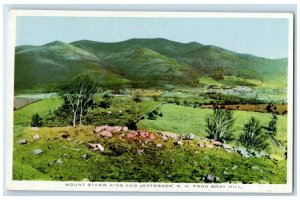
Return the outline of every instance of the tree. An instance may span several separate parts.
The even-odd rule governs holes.
[[[267,131],[269,135],[274,137],[276,135],[277,131],[277,126],[276,128],[277,120],[277,116],[274,114],[273,113],[271,121],[269,123],[269,127],[268,125]]]
[[[72,126],[76,126],[78,120],[79,120],[79,124],[82,125],[83,119],[84,116],[87,115],[87,111],[93,104],[93,98],[97,91],[97,85],[90,77],[86,75],[83,75],[76,78],[68,84],[62,86],[60,94],[62,97],[64,101],[64,107],[69,110],[69,112],[72,116],[71,115],[72,121]]]
[[[224,69],[221,67],[216,67],[213,71],[212,79],[213,78],[216,80],[221,80],[225,77],[223,77],[224,75]]]
[[[267,136],[262,132],[262,128],[260,125],[258,120],[257,120],[253,117],[252,116],[248,123],[247,122],[244,126],[244,132],[241,136],[240,134],[239,141],[240,143],[247,148],[256,150],[260,151],[261,150],[265,150],[268,146],[268,144],[266,142]]]
[[[41,127],[43,123],[42,122],[42,118],[38,115],[40,114],[34,114],[32,117],[32,119],[31,126],[36,127]]]
[[[212,115],[208,116],[206,119],[206,131],[208,134],[208,138],[224,142],[225,141],[229,141],[233,139],[232,135],[233,130],[232,129],[234,121],[233,115],[232,111],[228,110],[221,109],[215,108]]]

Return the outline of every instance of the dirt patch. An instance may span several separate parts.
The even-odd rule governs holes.
[[[14,101],[14,110],[20,109],[21,108],[27,105],[38,101],[42,99],[32,98],[16,98],[15,96]]]

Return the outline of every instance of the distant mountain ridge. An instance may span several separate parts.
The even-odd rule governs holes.
[[[23,45],[15,47],[15,87],[16,91],[30,90],[37,88],[53,88],[72,79],[76,76],[82,74],[89,74],[103,86],[112,87],[164,87],[164,85],[197,86],[197,78],[200,76],[208,76],[213,77],[215,71],[221,69],[223,75],[240,77],[250,79],[258,80],[268,84],[276,83],[278,86],[285,87],[287,80],[287,59],[270,59],[258,57],[252,55],[236,53],[219,47],[208,45],[204,45],[196,42],[184,43],[176,42],[161,38],[154,39],[132,39],[120,42],[111,43],[107,43],[84,40],[68,43],[56,41],[40,46]]]

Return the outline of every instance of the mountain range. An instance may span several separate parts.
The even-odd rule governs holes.
[[[184,43],[176,42],[161,38],[153,39],[132,39],[120,42],[111,43],[107,43],[84,40],[68,43],[56,41],[40,46],[23,45],[15,47],[15,91],[19,92],[38,89],[53,90],[59,85],[69,81],[81,74],[88,74],[96,80],[104,87],[138,87],[143,88],[152,87],[159,88],[169,85],[195,87],[199,85],[199,77],[209,77],[217,79],[216,74],[221,73],[221,76],[233,76],[245,79],[257,80],[261,82],[266,86],[270,86],[275,85],[280,88],[285,88],[287,84],[287,58],[275,59],[271,59],[233,52],[216,46],[208,45],[204,45],[196,42]]]

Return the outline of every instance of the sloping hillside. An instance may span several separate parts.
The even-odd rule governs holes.
[[[159,87],[167,84],[178,85],[196,86],[198,76],[208,76],[217,79],[216,74],[221,77],[224,76],[234,76],[242,78],[251,79],[263,82],[265,87],[270,87],[285,88],[287,84],[287,59],[268,59],[232,52],[218,47],[200,44],[195,42],[187,43],[182,43],[171,41],[164,39],[158,38],[156,39],[133,39],[121,42],[111,43],[106,43],[83,40],[75,42],[69,44],[57,41],[40,46],[34,46],[26,45],[16,47],[15,66],[15,85],[16,91],[22,91],[42,88],[48,90],[53,90],[56,86],[69,80],[80,74],[89,73],[104,86],[113,87],[122,87],[126,86],[133,87]]]

